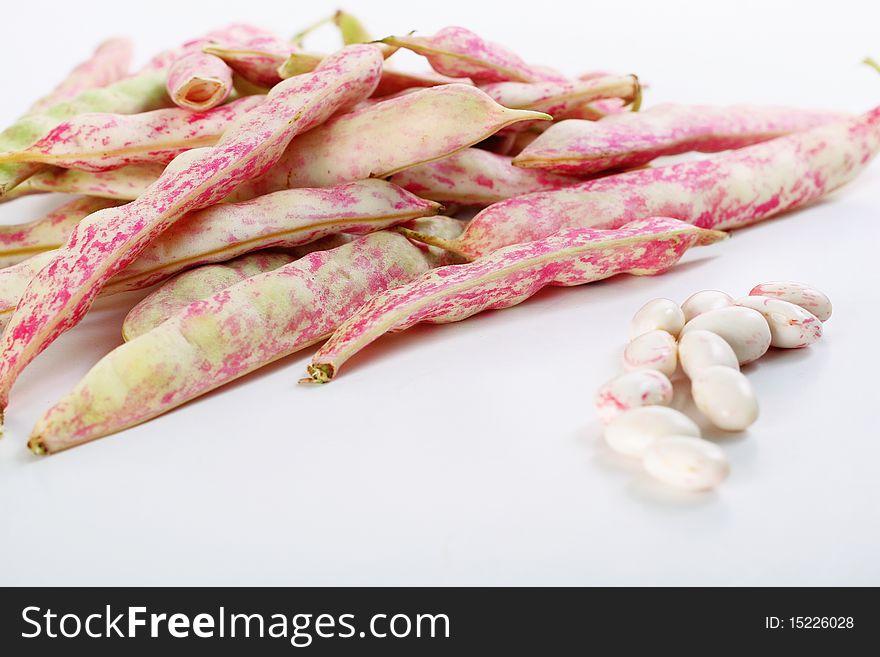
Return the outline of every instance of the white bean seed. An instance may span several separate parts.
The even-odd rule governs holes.
[[[708,311],[699,315],[687,323],[682,331],[682,336],[694,330],[707,330],[717,334],[731,346],[741,365],[758,359],[768,350],[771,340],[771,335],[768,323],[758,311],[740,306],[731,306]]]
[[[788,281],[774,281],[757,285],[750,291],[749,295],[765,296],[778,298],[796,304],[811,313],[823,322],[827,321],[832,313],[832,305],[830,299],[822,292],[805,284]]]
[[[668,485],[691,491],[700,491],[712,489],[729,475],[729,463],[722,449],[713,443],[702,439],[688,436],[673,436],[657,439],[643,453],[643,467],[652,477]]]
[[[734,305],[734,299],[729,295],[721,291],[715,290],[704,290],[691,295],[681,306],[686,322],[701,314],[713,310]]]
[[[664,330],[676,338],[685,323],[684,313],[676,303],[668,299],[659,298],[648,302],[638,310],[631,321],[630,330],[630,340],[650,331],[655,330]]]
[[[735,353],[729,344],[717,334],[706,330],[697,329],[688,332],[682,336],[678,346],[678,357],[683,370],[688,377],[692,378],[705,368],[718,365],[730,367],[739,371],[739,364]]]
[[[771,336],[771,346],[782,348],[798,348],[805,347],[819,340],[823,333],[822,324],[818,318],[807,310],[800,306],[781,299],[766,296],[750,295],[737,300],[737,305],[751,308],[761,313],[769,325]]]
[[[740,371],[724,366],[712,366],[699,371],[692,381],[692,397],[697,408],[717,427],[729,431],[741,431],[751,425],[757,418],[759,412],[757,399],[749,380]]]
[[[646,406],[625,411],[613,418],[606,427],[604,435],[607,444],[616,451],[629,456],[639,456],[656,440],[663,437],[674,435],[700,437],[700,429],[692,420],[679,411],[663,406]]]
[[[677,368],[677,346],[674,336],[663,330],[654,330],[642,334],[631,341],[624,350],[624,365],[627,370],[650,369],[658,370],[670,378]]]
[[[672,385],[668,378],[660,372],[655,370],[639,370],[623,374],[610,381],[601,387],[597,394],[594,402],[600,418],[605,422],[610,421],[615,415],[632,408],[653,405],[667,405],[672,402],[673,394]]]

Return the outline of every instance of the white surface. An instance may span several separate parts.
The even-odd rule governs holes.
[[[880,165],[876,162],[857,182],[814,207],[737,233],[727,243],[691,252],[676,270],[657,278],[624,277],[580,288],[547,290],[520,307],[384,339],[350,364],[337,382],[319,389],[296,386],[311,351],[294,356],[148,424],[50,458],[32,458],[23,445],[36,417],[75,383],[102,354],[119,342],[120,319],[140,294],[100,301],[85,321],[36,360],[14,390],[5,439],[0,444],[0,584],[880,584],[880,433],[877,429],[877,246],[880,235]],[[509,3],[349,2],[377,35],[460,23],[568,73],[597,69],[638,72],[650,86],[645,101],[784,103],[861,110],[880,100],[880,77],[858,63],[869,51],[880,56],[880,4],[867,2],[607,3],[548,3],[536,9]],[[608,450],[599,438],[590,400],[596,388],[621,369],[620,356],[630,317],[646,300],[660,295],[678,300],[709,286],[742,296],[759,281],[788,278],[810,282],[830,295],[836,307],[822,342],[807,350],[776,353],[745,369],[759,394],[763,416],[746,434],[718,440],[732,460],[732,477],[714,494],[690,495],[662,489]],[[141,61],[151,52],[231,19],[249,20],[290,33],[332,9],[335,3],[202,2],[72,3],[16,3],[16,20],[0,22],[0,50],[6,62],[0,118],[6,124],[102,38],[115,33],[133,34]],[[36,216],[37,201],[0,206],[3,221],[23,221]]]

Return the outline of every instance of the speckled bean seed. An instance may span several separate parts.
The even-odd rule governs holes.
[[[677,365],[677,345],[674,337],[666,331],[658,329],[641,334],[629,343],[624,351],[624,365],[627,370],[652,369],[657,370],[669,377],[675,372]]]
[[[713,310],[734,305],[734,299],[729,295],[721,291],[715,290],[703,290],[692,295],[680,306],[687,322],[701,314]]]
[[[740,371],[724,366],[712,366],[700,371],[692,381],[692,394],[696,407],[717,427],[729,431],[741,431],[748,427],[757,419],[759,411],[757,399],[749,381]]]
[[[665,331],[676,338],[685,324],[685,316],[680,307],[671,300],[663,298],[659,298],[648,302],[638,310],[631,321],[630,330],[630,340],[650,331],[659,329]]]
[[[741,365],[758,359],[766,352],[770,345],[771,335],[768,323],[758,311],[740,306],[731,306],[705,312],[687,322],[682,330],[682,336],[696,329],[708,330],[719,335],[731,346]]]
[[[618,414],[631,409],[645,406],[670,404],[673,396],[672,384],[664,374],[655,370],[638,370],[621,375],[602,386],[598,392],[594,401],[599,417],[606,423]]]
[[[790,281],[774,281],[757,285],[750,291],[749,295],[755,295],[779,298],[802,307],[823,322],[828,320],[832,312],[832,305],[830,299],[822,292],[808,285]]]
[[[735,353],[729,344],[717,334],[707,330],[697,329],[684,334],[678,344],[678,358],[685,373],[688,377],[692,378],[705,368],[713,366],[724,366],[739,370],[739,364]]]
[[[769,326],[771,334],[771,346],[781,348],[798,348],[805,347],[819,340],[822,335],[822,324],[817,317],[805,309],[795,304],[781,299],[764,296],[750,295],[737,300],[738,305],[754,309],[763,315]]]
[[[692,420],[679,411],[663,406],[646,406],[620,413],[610,421],[605,430],[604,437],[608,445],[617,452],[630,456],[640,456],[657,439],[672,435],[701,437],[700,429]]]
[[[688,436],[673,436],[656,440],[646,450],[643,456],[643,467],[652,477],[668,485],[690,491],[700,491],[712,489],[729,475],[729,463],[722,449],[713,443],[702,439]]]

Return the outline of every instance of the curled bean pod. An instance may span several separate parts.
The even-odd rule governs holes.
[[[637,76],[608,76],[583,80],[559,82],[534,82],[530,83],[504,82],[484,85],[480,88],[503,106],[545,112],[558,121],[577,115],[583,105],[599,99],[618,98],[626,104],[636,103],[642,94]],[[519,124],[506,129],[506,131],[517,132],[533,127],[527,124]],[[517,163],[523,155],[517,156]]]
[[[789,281],[775,281],[761,284],[756,286],[750,291],[749,295],[754,295],[778,298],[795,304],[806,310],[823,322],[827,321],[831,317],[832,307],[830,299],[822,292],[806,284]]]
[[[132,59],[132,45],[129,39],[121,38],[107,39],[99,45],[89,59],[77,65],[54,90],[31,105],[30,112],[42,112],[60,103],[73,99],[81,93],[90,89],[104,87],[125,77]]]
[[[443,157],[469,146],[507,125],[521,121],[549,119],[547,115],[530,111],[504,108],[475,87],[456,84],[418,90],[409,94],[381,101],[336,117],[296,139],[278,163],[262,177],[238,188],[234,197],[250,196],[293,187],[325,186],[372,177],[386,177],[411,166]]]
[[[782,348],[799,348],[807,346],[819,340],[822,335],[822,324],[812,313],[797,305],[778,298],[752,295],[737,300],[737,305],[753,309],[759,312],[768,323],[771,335],[771,346]]]
[[[510,81],[525,82],[551,81],[564,82],[565,78],[556,73],[540,67],[531,66],[523,61],[520,57],[499,45],[484,40],[473,32],[461,27],[451,26],[442,29],[431,37],[407,36],[395,36],[384,38],[382,42],[391,46],[405,48],[424,56],[438,73],[454,77],[467,77],[480,84]]]
[[[642,112],[617,114],[598,121],[570,120],[553,125],[516,157],[514,164],[521,167],[540,168],[576,175],[588,175],[612,169],[636,168],[658,157],[694,151],[711,153],[746,146],[846,118],[846,114],[780,107],[739,106],[722,107],[666,104]]]
[[[232,89],[232,72],[225,62],[217,57],[200,52],[193,52],[183,56],[172,64],[168,74],[167,89],[169,96],[178,107],[194,111],[205,111],[218,106],[226,100]]]
[[[529,194],[497,203],[485,209],[473,219],[464,233],[451,247],[473,258],[511,244],[540,239],[559,230],[580,227],[614,228],[644,216],[671,216],[702,227],[726,230],[746,226],[813,201],[853,179],[880,150],[880,111],[879,107],[863,115],[700,160],[618,174],[551,191]]]
[[[724,238],[724,234],[695,228],[679,221],[665,218],[652,218],[631,224],[615,231],[573,230],[539,241],[511,246],[468,264],[438,268],[409,284],[375,297],[343,324],[315,356],[309,366],[310,382],[323,383],[330,381],[344,362],[386,332],[404,330],[419,322],[445,323],[459,321],[484,310],[506,308],[522,302],[547,285],[580,285],[623,273],[641,275],[658,273],[674,265],[690,246],[710,244]]]
[[[37,421],[28,444],[38,454],[57,452],[127,428],[152,418],[328,336],[342,320],[373,295],[417,277],[429,267],[422,251],[402,236],[381,231],[328,251],[318,251],[278,269],[252,277],[186,307],[183,311],[148,332],[115,349],[99,361],[74,388]]]
[[[771,344],[771,333],[768,323],[760,313],[752,309],[739,306],[732,306],[709,311],[699,315],[685,324],[681,334],[682,340],[690,331],[707,330],[717,334],[727,342],[736,354],[739,364],[745,364],[758,359],[765,354]]]
[[[0,362],[0,407],[6,407],[10,390],[19,372],[58,336],[79,322],[107,280],[131,263],[148,245],[185,213],[211,205],[224,198],[243,181],[259,176],[276,163],[293,137],[322,123],[336,111],[347,108],[373,93],[381,68],[382,57],[374,46],[348,46],[326,61],[313,73],[286,81],[271,89],[265,102],[230,127],[215,147],[190,150],[174,159],[156,183],[131,204],[90,215],[79,224],[62,250],[30,283],[0,340],[5,357]]]
[[[434,215],[440,210],[437,204],[416,197],[384,181],[368,180],[327,189],[304,189],[279,192],[236,204],[224,203],[190,213],[154,240],[125,268],[107,281],[100,293],[104,295],[149,287],[184,269],[203,264],[223,261],[256,250],[271,247],[291,247],[309,243],[338,232],[364,234],[410,221],[415,218]],[[6,324],[34,276],[56,256],[54,252],[47,252],[17,265],[0,271],[0,325]]]
[[[486,205],[526,193],[562,187],[580,182],[577,178],[521,169],[512,166],[510,158],[476,148],[467,148],[447,157],[405,169],[391,177],[392,182],[422,197],[440,202],[467,205]]]
[[[0,268],[5,268],[19,263],[36,254],[58,248],[65,242],[76,224],[87,215],[102,209],[117,206],[118,202],[106,199],[87,197],[79,197],[66,203],[39,219],[23,225],[8,225],[0,226]]]
[[[33,162],[90,171],[104,171],[135,163],[154,162],[165,164],[188,149],[215,144],[229,125],[263,102],[263,96],[248,96],[208,111],[192,112],[177,108],[163,109],[128,115],[89,113],[80,115],[60,124],[29,148],[9,153],[0,153],[0,162]]]
[[[664,406],[670,404],[673,398],[673,387],[668,378],[661,372],[649,369],[630,372],[621,375],[604,384],[599,390],[594,400],[594,404],[600,419],[607,424],[617,416],[633,409],[650,406],[660,405]]]

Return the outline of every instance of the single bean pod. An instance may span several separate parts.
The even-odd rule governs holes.
[[[680,307],[671,300],[664,298],[658,298],[648,302],[638,310],[631,321],[629,335],[631,341],[645,333],[656,330],[662,330],[677,338],[685,323],[685,317]]]
[[[364,301],[387,289],[417,277],[429,268],[423,252],[402,236],[381,231],[328,251],[319,251],[277,269],[249,278],[206,299],[193,302],[178,314],[148,332],[110,352],[93,367],[76,387],[38,419],[28,446],[38,454],[54,453],[139,424],[326,337]]]
[[[5,268],[21,262],[36,254],[58,248],[65,243],[70,233],[82,218],[96,211],[118,205],[116,201],[106,199],[87,197],[78,197],[64,204],[41,218],[26,224],[0,226],[0,268]]]
[[[125,268],[110,279],[100,292],[105,295],[149,287],[187,268],[227,260],[252,251],[272,247],[292,247],[311,243],[338,232],[365,234],[411,221],[415,218],[436,215],[439,205],[414,196],[384,181],[366,180],[327,189],[286,190],[241,203],[222,203],[188,214],[155,239]],[[6,324],[31,281],[57,255],[51,251],[0,271],[0,325]]]
[[[627,456],[640,457],[649,446],[659,439],[669,436],[682,436],[701,437],[700,429],[690,418],[678,411],[668,407],[655,405],[638,407],[615,415],[606,426],[604,432],[605,441],[612,449]]]
[[[767,321],[760,313],[752,309],[739,306],[732,306],[709,311],[699,315],[685,324],[681,334],[682,340],[690,331],[707,330],[717,334],[731,346],[740,365],[754,361],[763,356],[769,348],[771,340],[771,332]]]
[[[777,281],[760,284],[754,287],[749,294],[754,295],[779,298],[802,307],[823,322],[827,321],[831,317],[832,307],[830,299],[822,292],[806,284],[788,281]]]
[[[183,152],[192,148],[214,145],[230,125],[263,102],[264,96],[248,96],[208,111],[194,112],[177,108],[162,109],[149,112],[128,115],[92,113],[81,114],[55,127],[44,137],[28,148],[10,153],[0,153],[0,162],[32,162],[89,171],[106,171],[134,163],[151,162],[166,164]]]
[[[549,116],[536,112],[504,108],[475,87],[456,84],[419,90],[409,94],[381,101],[336,117],[296,139],[278,163],[261,178],[239,187],[233,197],[249,196],[295,187],[325,186],[372,177],[386,177],[406,168],[443,157],[465,148],[506,126],[520,121],[549,120]]]
[[[33,194],[53,192],[84,195],[122,201],[131,201],[143,194],[163,173],[165,166],[160,163],[141,163],[101,172],[90,172],[73,169],[65,169],[57,167],[49,167],[36,173],[15,188],[6,199]]]
[[[711,153],[746,146],[847,118],[845,114],[780,107],[741,106],[721,107],[666,104],[656,106],[642,112],[616,114],[598,121],[570,120],[553,125],[513,160],[516,166],[546,169],[572,175],[590,175],[613,169],[628,169],[644,165],[657,157],[695,151]]]
[[[167,91],[174,104],[181,108],[196,111],[205,111],[218,106],[226,100],[233,88],[232,71],[221,58],[201,52],[193,52],[184,55],[173,63],[169,71],[167,83]]]
[[[203,53],[219,58],[233,71],[249,82],[266,89],[271,88],[282,80],[278,70],[288,57],[299,50],[294,44],[277,38],[272,35],[259,35],[236,44],[224,44],[214,43],[206,45],[202,50]]]
[[[822,335],[822,323],[811,313],[798,305],[776,298],[763,296],[751,295],[737,300],[737,305],[753,309],[759,312],[768,323],[771,335],[771,346],[781,348],[800,348],[805,347],[819,340]]]
[[[626,370],[653,369],[663,372],[668,378],[673,375],[677,367],[677,347],[675,338],[668,332],[661,330],[654,330],[640,335],[631,341],[626,347],[623,354],[624,366]]]
[[[714,366],[724,366],[739,370],[739,361],[730,344],[717,334],[707,330],[697,329],[688,332],[681,337],[678,346],[678,359],[685,374],[692,379],[704,369]]]
[[[710,490],[722,482],[729,475],[729,463],[722,449],[713,443],[691,436],[668,436],[655,441],[643,453],[643,467],[649,475],[667,485],[693,492]]]
[[[615,231],[572,230],[540,241],[511,246],[468,264],[438,268],[407,285],[374,298],[344,323],[314,357],[308,369],[311,377],[307,382],[324,383],[331,380],[344,362],[386,332],[404,330],[419,322],[446,323],[462,320],[484,310],[506,308],[522,302],[547,285],[573,286],[588,283],[623,273],[642,275],[659,273],[673,266],[691,246],[711,244],[725,237],[723,233],[700,230],[676,220],[658,217],[635,222]]]
[[[467,148],[447,157],[405,169],[391,177],[392,182],[422,197],[440,202],[467,205],[486,205],[525,193],[558,188],[580,182],[577,178],[516,168],[511,165],[511,158],[476,148]]]
[[[625,76],[608,76],[586,80],[580,80],[560,82],[500,82],[481,86],[481,89],[502,105],[506,107],[539,111],[550,114],[556,122],[578,114],[582,106],[596,100],[610,98],[619,98],[626,104],[637,104],[641,96],[641,91],[637,76],[632,75]],[[533,127],[527,124],[518,124],[505,130],[511,132],[518,132]]]
[[[126,76],[132,57],[132,45],[130,39],[120,38],[113,38],[100,43],[89,59],[77,65],[59,85],[51,92],[34,103],[29,112],[42,112],[60,103],[71,100],[83,92],[91,89],[104,87],[120,80]]]
[[[638,370],[621,375],[602,385],[593,401],[600,420],[607,423],[613,420],[616,416],[637,408],[659,405],[665,406],[671,403],[673,398],[673,388],[671,382],[663,373],[656,370]]]
[[[692,381],[692,397],[697,408],[717,427],[729,431],[742,431],[755,422],[759,412],[757,399],[753,389],[747,378],[739,370],[719,365],[700,369]]]
[[[703,290],[692,295],[682,303],[681,308],[684,314],[685,320],[688,321],[701,314],[709,311],[734,305],[735,303],[733,297],[721,291],[715,290]]]
[[[383,43],[396,47],[405,48],[424,56],[436,72],[453,77],[467,77],[480,84],[510,81],[525,82],[551,81],[564,82],[564,77],[545,68],[532,66],[524,62],[520,57],[499,45],[486,41],[472,32],[462,27],[451,26],[442,29],[431,37],[409,36],[393,36],[382,39]]]
[[[579,227],[614,228],[644,216],[671,216],[702,227],[726,230],[745,226],[814,201],[854,178],[880,150],[880,111],[879,107],[861,116],[820,126],[815,128],[708,158],[614,175],[555,190],[524,195],[489,206],[475,217],[461,237],[448,246],[473,258],[511,244],[540,239],[559,230]]]
[[[89,215],[75,228],[66,246],[57,252],[54,260],[31,281],[0,341],[4,357],[0,362],[0,408],[6,408],[11,387],[22,369],[60,335],[80,322],[106,281],[133,262],[147,246],[184,214],[219,202],[243,181],[259,176],[276,163],[294,136],[324,122],[330,116],[369,96],[378,81],[382,60],[377,48],[367,45],[347,47],[326,61],[313,73],[283,82],[272,89],[265,102],[233,123],[215,147],[190,150],[174,159],[156,183],[131,204]]]

